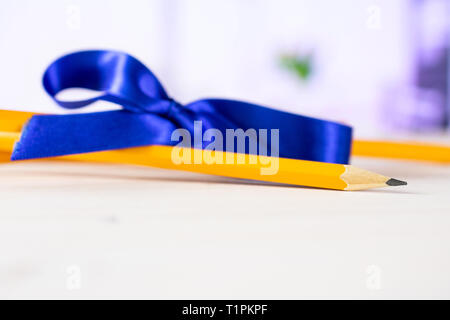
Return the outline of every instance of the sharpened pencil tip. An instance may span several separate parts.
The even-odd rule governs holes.
[[[396,186],[407,185],[407,182],[391,178],[392,179],[390,179],[385,183],[389,186]]]

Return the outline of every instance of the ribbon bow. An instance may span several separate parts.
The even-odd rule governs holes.
[[[349,160],[352,131],[351,127],[337,123],[288,113],[244,102],[220,99],[206,99],[194,101],[184,106],[170,98],[159,81],[148,68],[135,58],[125,53],[113,51],[80,51],[62,57],[51,64],[45,72],[43,79],[44,88],[57,104],[64,108],[70,109],[81,108],[99,100],[109,101],[120,105],[124,109],[103,112],[62,115],[34,115],[24,129],[20,141],[16,144],[11,160],[49,157],[150,145],[174,145],[178,143],[171,140],[171,133],[178,128],[184,128],[194,135],[194,121],[201,121],[204,130],[211,128],[218,129],[225,135],[226,129],[279,129],[279,157],[346,164]],[[80,101],[61,101],[56,96],[59,92],[69,88],[84,88],[102,92],[98,97]],[[203,142],[198,148],[204,148],[208,143]]]

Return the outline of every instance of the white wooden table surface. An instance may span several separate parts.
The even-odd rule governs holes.
[[[362,159],[356,159],[355,165],[408,181],[409,186],[358,192],[347,192],[243,183],[228,179],[139,167],[52,162],[26,162],[0,165],[0,298],[268,298],[450,298],[450,166],[445,166]]]

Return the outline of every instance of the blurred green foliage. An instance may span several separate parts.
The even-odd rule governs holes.
[[[280,63],[283,68],[290,71],[296,75],[299,79],[303,81],[307,81],[311,77],[313,70],[312,66],[313,58],[312,54],[300,55],[284,54],[280,56]]]

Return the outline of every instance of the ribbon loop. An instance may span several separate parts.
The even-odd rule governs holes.
[[[157,101],[170,99],[159,81],[147,67],[133,57],[124,53],[112,51],[83,51],[67,55],[57,60],[48,67],[43,77],[43,85],[48,94],[53,98],[56,103],[65,108],[71,109],[83,107],[100,100],[104,100],[121,105],[125,109],[136,112],[149,112],[148,105],[154,105]],[[55,96],[60,92],[70,88],[82,88],[102,92],[99,96],[91,99],[80,101],[62,101]]]

